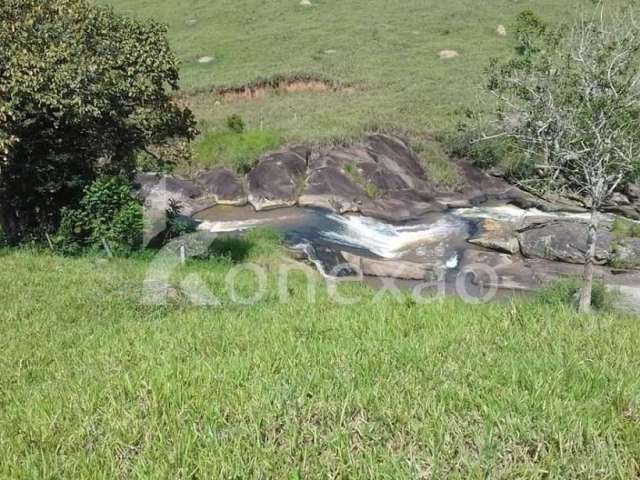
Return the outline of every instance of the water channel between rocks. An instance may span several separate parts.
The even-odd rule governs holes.
[[[217,206],[200,212],[195,218],[201,222],[198,229],[218,233],[236,233],[259,227],[270,227],[282,231],[287,246],[305,254],[325,277],[345,277],[355,274],[348,268],[338,266],[347,263],[356,264],[364,259],[369,270],[362,280],[375,287],[384,284],[383,278],[400,277],[395,283],[400,287],[410,289],[430,278],[427,272],[437,272],[447,291],[454,292],[460,277],[471,263],[493,268],[497,258],[501,268],[508,259],[519,257],[491,252],[468,243],[468,239],[475,234],[484,219],[520,223],[530,217],[556,217],[586,219],[583,214],[555,213],[551,215],[535,210],[524,210],[511,205],[498,204],[474,208],[452,209],[445,212],[430,213],[415,221],[395,224],[359,215],[341,215],[327,210],[293,207],[257,212],[251,206],[241,207]],[[502,294],[535,289],[533,276],[525,262],[511,261],[510,269],[506,272],[510,282],[498,277],[487,283],[496,287]],[[465,292],[478,297],[487,287],[463,278]],[[427,277],[419,281],[423,271]]]

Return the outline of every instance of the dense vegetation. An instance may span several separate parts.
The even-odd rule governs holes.
[[[69,260],[38,252],[8,252],[1,256],[0,369],[0,476],[8,478],[268,478],[635,478],[640,457],[640,393],[637,318],[605,314],[583,317],[559,301],[556,288],[541,301],[472,306],[453,300],[425,305],[389,298],[371,304],[372,292],[352,285],[349,294],[363,299],[357,305],[339,306],[320,288],[316,303],[308,303],[306,285],[300,276],[289,281],[289,303],[279,303],[276,283],[271,282],[263,301],[251,306],[233,305],[223,283],[232,261],[190,262],[174,272],[175,285],[189,274],[198,274],[223,302],[220,307],[198,308],[179,301],[164,307],[141,306],[141,286],[149,265],[145,258],[107,261],[90,257]],[[257,261],[274,247],[255,238],[238,259]],[[253,275],[239,275],[237,285],[242,295],[251,296]]]
[[[170,93],[178,88],[178,67],[162,26],[152,21],[141,22],[91,5],[83,0],[8,0],[0,3],[0,226],[8,243],[19,243],[39,234],[51,232],[58,226],[62,207],[76,207],[86,187],[99,177],[111,175],[131,176],[135,170],[138,153],[161,149],[164,153],[157,158],[168,161],[167,150],[195,135],[195,122],[190,111],[175,104]]]

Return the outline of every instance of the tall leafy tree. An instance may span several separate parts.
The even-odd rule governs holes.
[[[518,143],[539,174],[538,183],[547,189],[581,196],[590,207],[591,217],[588,228],[583,287],[579,304],[582,312],[590,310],[594,260],[602,206],[614,192],[630,179],[640,164],[640,26],[637,13],[629,9],[619,15],[608,15],[600,8],[596,15],[584,15],[568,28],[552,32],[531,13],[521,14],[519,29],[519,56],[505,63],[494,63],[490,70],[489,89],[500,100],[495,124],[499,132],[492,137],[502,136]]]
[[[196,135],[195,123],[192,113],[173,102],[171,92],[178,89],[178,68],[176,59],[168,44],[164,27],[152,21],[141,21],[117,15],[109,9],[95,6],[84,0],[3,0],[0,4],[0,223],[7,239],[14,244],[35,233],[55,229],[61,207],[77,204],[86,185],[103,175],[132,175],[138,153],[187,141]]]

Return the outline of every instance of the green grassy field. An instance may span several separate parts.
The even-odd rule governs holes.
[[[240,114],[252,130],[266,130],[283,141],[319,142],[353,138],[373,128],[395,128],[413,134],[445,131],[456,122],[460,109],[477,106],[484,70],[491,58],[508,56],[513,48],[512,26],[518,13],[528,8],[549,21],[570,20],[580,5],[590,4],[585,0],[492,0],[479,3],[475,0],[436,1],[432,0],[312,0],[312,6],[302,6],[298,0],[182,0],[100,0],[123,13],[145,18],[154,18],[168,25],[170,40],[182,63],[182,87],[192,95],[190,103],[200,120],[204,136],[224,131],[224,119],[231,114]],[[355,87],[352,92],[311,92],[269,95],[257,100],[223,100],[207,92],[222,86],[240,86],[266,76],[310,74]],[[196,161],[205,165],[225,160],[224,152],[220,158],[212,158],[209,149],[196,147]],[[453,49],[461,53],[457,59],[440,60],[438,53],[445,49]],[[508,37],[497,36],[496,29],[500,23],[507,27]],[[214,58],[210,63],[201,64],[197,60],[205,56]],[[623,4],[620,0],[613,0],[609,5]]]
[[[179,294],[163,307],[144,304],[143,284],[153,265],[152,251],[126,259],[108,260],[97,255],[66,259],[40,250],[0,248],[0,478],[292,478],[432,479],[453,478],[637,478],[640,474],[640,333],[638,318],[610,312],[579,317],[555,295],[473,307],[453,298],[421,305],[407,297],[381,297],[363,285],[345,285],[342,292],[360,300],[354,305],[336,304],[315,273],[317,294],[310,303],[305,276],[295,274],[282,289],[275,279],[283,254],[275,236],[256,231],[245,240],[215,243],[215,257],[178,266],[170,277],[173,287],[198,278],[222,302],[217,307],[195,307]],[[508,26],[517,12],[529,7],[550,20],[576,11],[573,2],[509,0],[436,2],[429,0],[312,1],[313,7],[275,0],[109,0],[119,11],[168,23],[171,41],[183,63],[183,86],[205,132],[195,145],[199,164],[242,164],[285,141],[318,142],[358,136],[372,127],[389,126],[416,134],[445,130],[455,122],[456,110],[474,103],[482,69],[491,55],[508,55],[513,42],[494,33],[499,22]],[[269,75],[311,73],[354,87],[352,92],[274,93],[256,100],[224,100],[209,93],[218,86],[241,85]],[[253,305],[239,305],[227,285],[228,273],[243,262],[254,262],[266,271],[267,287],[261,300]],[[426,165],[430,176],[445,185],[456,184],[455,175],[437,143],[416,143],[419,153],[438,160]],[[237,293],[244,298],[256,292],[255,278],[246,271],[237,276]],[[224,118],[236,112],[248,122],[248,131],[238,135],[227,132]],[[460,58],[442,62],[436,53],[448,47],[460,51]],[[620,224],[619,234],[632,234],[627,225]],[[215,57],[211,63],[197,63],[201,56]]]
[[[315,303],[307,303],[303,276],[293,278],[288,287],[289,303],[280,303],[272,281],[262,301],[250,307],[232,304],[222,285],[233,260],[193,261],[175,272],[174,280],[197,273],[217,294],[223,305],[205,309],[178,302],[163,307],[141,305],[142,282],[149,267],[149,258],[107,261],[96,257],[65,259],[44,253],[8,250],[1,253],[0,290],[0,351],[0,478],[636,478],[640,471],[640,359],[637,348],[640,338],[637,318],[605,315],[577,317],[568,306],[542,302],[468,306],[453,299],[426,305],[388,297],[374,304],[372,291],[353,285],[349,293],[361,299],[359,305],[339,306],[322,289]],[[234,250],[233,258],[262,262],[275,272],[275,262],[262,256],[274,248],[262,240]],[[241,275],[238,284],[243,296],[251,293],[251,278]]]

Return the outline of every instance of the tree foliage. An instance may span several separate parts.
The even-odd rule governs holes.
[[[164,27],[152,21],[142,22],[114,14],[111,10],[95,6],[83,0],[4,0],[0,6],[0,222],[9,240],[15,243],[40,230],[52,230],[57,226],[61,207],[77,204],[86,186],[104,175],[132,175],[136,157],[141,152],[156,150],[192,139],[196,132],[192,113],[172,102],[171,91],[178,89],[178,72],[177,61],[168,44]]]
[[[593,266],[599,222],[598,212],[615,191],[637,173],[640,160],[640,26],[636,20],[637,14],[632,8],[617,16],[607,16],[602,6],[596,15],[580,17],[572,27],[552,30],[530,13],[521,14],[517,30],[518,56],[505,63],[493,62],[489,71],[488,90],[497,97],[499,106],[493,123],[494,133],[487,138],[501,138],[517,142],[538,175],[531,180],[537,189],[579,195],[592,208],[588,234],[588,250],[585,255],[584,286],[580,301],[581,310],[586,311],[590,308],[593,277]]]
[[[499,136],[517,140],[524,149],[526,156],[535,167],[538,175],[537,184],[556,191],[562,190],[583,196],[587,202],[599,208],[619,186],[630,179],[640,160],[640,72],[639,68],[640,29],[631,9],[619,17],[606,18],[601,10],[598,16],[583,16],[571,27],[551,30],[530,13],[521,14],[517,30],[519,55],[504,63],[494,62],[489,71],[488,88],[499,100],[499,108],[493,125]]]

